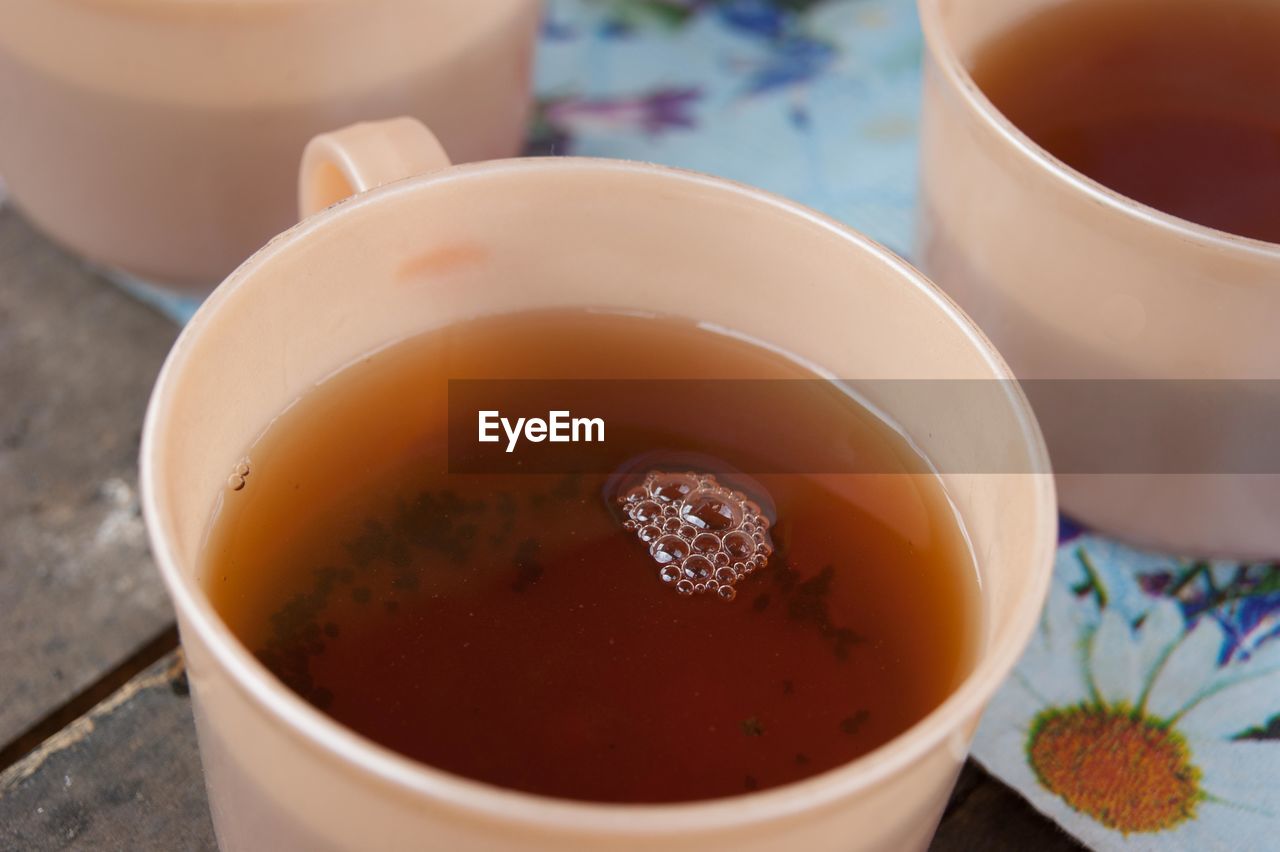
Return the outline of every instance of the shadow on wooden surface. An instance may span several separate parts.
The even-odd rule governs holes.
[[[214,847],[180,651],[172,653],[140,674],[97,707],[59,732],[0,776],[0,848],[20,850],[68,849],[153,851],[206,850]]]

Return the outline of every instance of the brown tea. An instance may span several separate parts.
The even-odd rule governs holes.
[[[280,416],[230,472],[211,530],[201,576],[216,608],[234,632],[278,678],[332,718],[403,755],[463,776],[538,794],[606,802],[674,802],[725,796],[783,784],[834,768],[885,743],[934,709],[968,672],[980,631],[976,571],[963,531],[937,476],[889,424],[857,430],[821,411],[762,409],[758,416],[810,423],[814,442],[859,434],[857,450],[886,472],[874,475],[761,473],[774,448],[757,446],[751,459],[722,435],[675,416],[661,435],[610,428],[606,443],[618,470],[586,474],[448,473],[449,379],[819,379],[810,367],[762,346],[685,321],[565,310],[483,318],[411,338],[358,361],[321,384]],[[852,396],[842,395],[849,425],[874,419]],[[636,396],[636,416],[662,401]],[[695,460],[714,458],[726,465],[700,468]]]
[[[1032,139],[1062,161],[1121,194],[1184,219],[1243,236],[1280,243],[1280,79],[1280,4],[1263,0],[1068,0],[1032,15],[983,48],[972,65],[973,78],[995,106]]]

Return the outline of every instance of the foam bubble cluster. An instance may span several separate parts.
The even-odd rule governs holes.
[[[765,566],[774,549],[768,532],[770,523],[760,506],[746,496],[719,483],[714,475],[689,472],[650,471],[639,486],[630,489],[616,498],[626,517],[623,525],[645,543],[659,570],[659,578],[683,595],[713,593],[725,601],[734,600],[737,582]]]

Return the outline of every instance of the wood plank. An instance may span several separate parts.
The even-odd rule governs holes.
[[[177,331],[171,323],[115,289],[36,233],[10,206],[0,210],[0,673],[0,747],[10,742],[165,629],[172,614],[148,554],[137,498],[136,459],[144,408],[156,373]]]
[[[139,675],[102,703],[0,775],[0,848],[30,850],[80,849],[143,852],[174,852],[216,849],[209,819],[181,655],[175,651]]]

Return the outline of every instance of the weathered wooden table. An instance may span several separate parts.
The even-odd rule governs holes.
[[[170,608],[149,557],[137,498],[136,455],[146,397],[176,330],[171,323],[109,285],[41,237],[10,207],[0,209],[0,850],[205,850],[214,848],[182,661]],[[965,769],[934,843],[935,850],[1068,850],[1080,847],[1012,792],[972,764]]]

